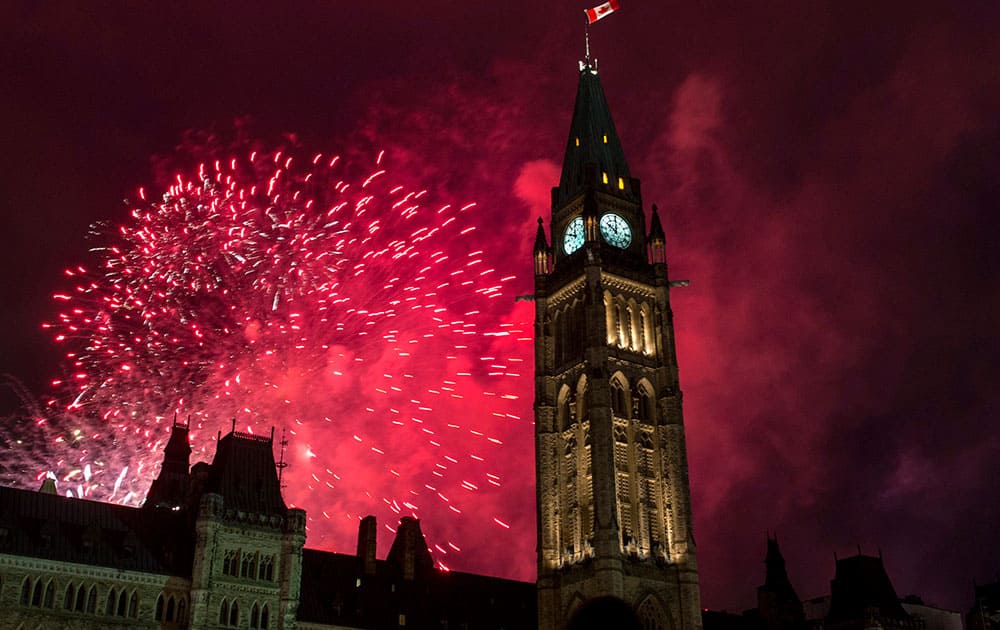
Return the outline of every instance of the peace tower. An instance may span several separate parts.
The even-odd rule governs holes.
[[[647,233],[638,178],[632,178],[601,87],[596,63],[580,63],[579,84],[559,186],[552,188],[551,248],[540,218],[534,248],[535,292],[535,411],[539,629],[561,629],[578,605],[592,597],[613,596],[632,606],[647,630],[701,630],[700,600],[681,403],[664,234],[655,206]]]

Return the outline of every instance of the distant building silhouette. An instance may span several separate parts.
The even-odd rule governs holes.
[[[758,607],[739,614],[716,611],[703,611],[704,630],[962,630],[961,615],[956,612],[925,605],[919,598],[912,595],[900,600],[886,572],[882,557],[859,555],[836,560],[835,576],[831,583],[831,594],[801,601],[791,583],[776,539],[767,538],[766,569],[764,584],[758,588]]]

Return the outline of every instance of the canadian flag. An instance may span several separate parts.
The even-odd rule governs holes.
[[[619,9],[619,4],[618,0],[608,0],[610,1],[593,8],[585,10],[588,19],[588,23],[592,24],[615,11]]]

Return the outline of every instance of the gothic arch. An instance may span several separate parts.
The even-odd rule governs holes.
[[[29,606],[31,599],[31,581],[29,577],[25,577],[22,583],[20,598],[20,605],[25,606]]]
[[[654,594],[650,593],[640,599],[638,604],[635,609],[643,630],[669,630],[670,626],[665,607]]]
[[[654,337],[652,323],[653,318],[651,309],[648,303],[644,302],[641,306],[639,312],[641,326],[642,352],[647,356],[653,356],[656,354]]]
[[[563,619],[570,619],[575,612],[585,603],[585,599],[579,591],[576,591],[571,598],[564,612]]]
[[[108,592],[105,608],[105,615],[110,616],[114,615],[117,602],[117,594],[115,588],[111,588]]]
[[[179,623],[183,625],[187,625],[186,597],[180,596],[178,602],[176,618]]]
[[[635,300],[630,298],[625,305],[625,310],[627,318],[626,324],[627,328],[627,340],[626,349],[636,352],[640,351],[640,346],[639,337],[637,329],[637,325],[639,318],[639,310]]]
[[[627,323],[626,318],[627,312],[621,298],[615,298],[614,314],[616,326],[617,347],[622,348],[626,348],[628,344],[627,331]]]
[[[621,372],[614,373],[609,381],[610,385],[611,402],[613,414],[621,418],[629,419],[631,415],[631,395],[628,380]]]
[[[46,585],[45,589],[43,602],[43,606],[50,609],[54,608],[55,585],[52,579],[49,579]]]
[[[138,614],[138,597],[137,592],[133,590],[130,596],[128,606],[128,616],[132,618],[137,618]]]
[[[656,407],[655,390],[647,378],[642,378],[637,381],[635,388],[635,417],[643,423],[652,425],[656,425]]]

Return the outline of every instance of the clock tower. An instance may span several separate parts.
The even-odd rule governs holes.
[[[647,630],[701,630],[700,598],[691,513],[684,430],[663,230],[655,206],[647,232],[639,181],[631,176],[599,79],[596,62],[580,63],[579,84],[559,186],[552,188],[551,247],[540,218],[534,246],[535,295],[535,418],[539,629],[561,629],[579,604],[596,597],[613,596],[631,606]]]

